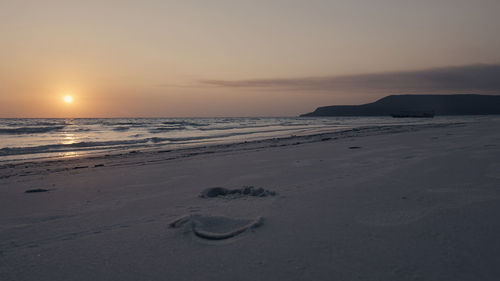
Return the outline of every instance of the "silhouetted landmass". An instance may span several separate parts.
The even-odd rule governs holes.
[[[481,115],[500,114],[500,95],[484,95],[464,94],[462,95],[391,95],[383,98],[372,103],[361,105],[343,105],[319,107],[313,112],[301,115],[303,117],[326,116],[389,116],[403,112],[411,112],[415,113],[422,112],[432,112],[436,115]]]

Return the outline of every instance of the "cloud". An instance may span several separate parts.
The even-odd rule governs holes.
[[[500,64],[476,64],[472,65],[436,68],[420,70],[341,76],[274,79],[234,80],[200,80],[201,84],[218,87],[233,88],[255,88],[271,90],[329,91],[334,92],[377,92],[394,93],[398,92],[415,93],[425,92],[427,93],[464,92],[487,93],[500,92]]]

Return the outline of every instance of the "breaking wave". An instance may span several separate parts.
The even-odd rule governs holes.
[[[45,133],[53,131],[59,131],[65,128],[65,126],[47,126],[43,127],[30,127],[10,128],[0,128],[0,134],[10,134],[14,135],[25,134],[36,134]]]

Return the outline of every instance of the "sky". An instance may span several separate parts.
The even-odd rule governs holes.
[[[81,1],[46,1],[0,0],[0,117],[171,117],[232,116],[293,116],[312,111],[318,106],[367,103],[390,94],[434,94],[469,93],[500,94],[500,0],[435,0],[431,1],[377,0],[296,1],[292,0],[162,1],[93,0]],[[72,103],[64,102],[64,95],[73,97]]]

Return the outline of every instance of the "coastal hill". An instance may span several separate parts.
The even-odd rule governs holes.
[[[330,116],[388,116],[402,112],[432,112],[436,115],[479,115],[500,114],[500,95],[456,94],[458,95],[391,95],[383,98],[371,103],[360,105],[342,105],[319,107],[313,112],[301,115],[301,117]]]

